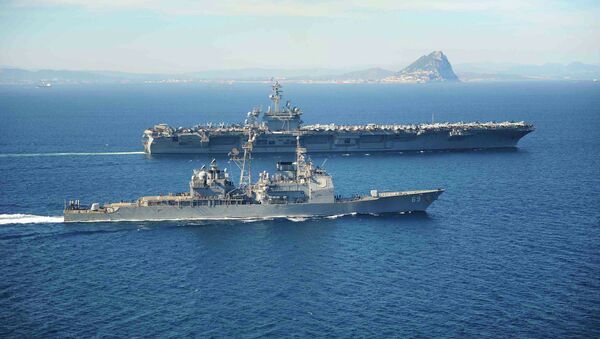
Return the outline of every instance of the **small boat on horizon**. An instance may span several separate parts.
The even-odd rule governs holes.
[[[37,86],[39,88],[51,88],[52,86],[53,85],[49,82],[44,81],[40,82]]]

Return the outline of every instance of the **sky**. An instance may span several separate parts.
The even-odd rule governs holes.
[[[442,1],[438,0],[379,0],[365,1],[343,0],[253,0],[243,1],[221,0],[145,0],[0,0],[0,66],[33,69],[103,70],[147,73],[168,73],[247,68],[303,69],[322,68],[351,70],[369,67],[382,67],[397,71],[420,56],[441,49],[453,64],[493,63],[539,64],[579,62],[600,64],[600,1],[524,0],[491,1],[473,0]]]

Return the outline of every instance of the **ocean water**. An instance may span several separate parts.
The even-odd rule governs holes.
[[[185,191],[192,170],[211,160],[202,156],[148,157],[141,153],[141,131],[161,121],[180,127],[206,121],[240,122],[252,105],[267,105],[268,84],[118,85],[56,86],[50,89],[0,86],[0,337],[172,336],[214,336],[471,337],[600,337],[600,85],[593,83],[560,82],[418,85],[284,85],[285,96],[303,108],[306,123],[426,122],[471,120],[524,120],[534,123],[537,130],[521,140],[518,150],[312,156],[333,175],[338,194],[366,193],[372,188],[393,190],[444,187],[446,191],[425,214],[231,222],[110,223],[63,225],[61,215],[64,200],[78,198],[85,202],[134,199],[141,195]],[[272,170],[278,157],[260,155],[255,161],[254,170]],[[235,169],[224,157],[216,159],[223,165]]]

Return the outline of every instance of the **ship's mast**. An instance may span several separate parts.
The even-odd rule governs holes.
[[[305,176],[306,168],[305,156],[306,150],[305,148],[301,147],[300,141],[300,137],[301,133],[298,131],[296,138],[297,142],[296,147],[296,179],[300,179],[298,177]]]
[[[278,81],[275,81],[272,86],[273,93],[268,97],[274,102],[274,112],[275,114],[280,113],[279,107],[279,103],[281,99],[281,94],[283,91],[281,90],[281,86]]]
[[[242,160],[238,157],[239,151],[234,148],[229,154],[231,158],[236,164],[240,170],[240,175],[239,188],[249,189],[252,185],[251,170],[251,165],[253,145],[256,135],[252,128],[248,128],[247,131],[248,137],[248,141],[244,143],[242,147],[244,152]]]

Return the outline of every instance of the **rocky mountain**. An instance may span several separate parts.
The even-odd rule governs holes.
[[[459,81],[450,64],[446,56],[442,51],[434,51],[428,55],[424,55],[402,70],[391,76],[382,80],[386,82],[396,82],[419,83],[434,82],[455,81]]]

